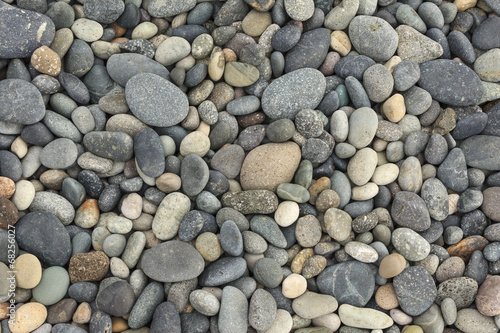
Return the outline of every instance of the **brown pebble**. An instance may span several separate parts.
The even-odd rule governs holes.
[[[333,190],[329,189],[325,189],[327,190],[322,191],[316,200],[316,209],[320,212],[325,212],[330,208],[337,208],[340,204],[340,198],[338,194]]]
[[[77,302],[72,298],[68,298],[62,300],[55,304],[50,306],[48,310],[47,322],[53,325],[60,323],[65,323],[69,322],[72,318],[76,310],[77,306]]]
[[[15,225],[16,223],[19,219],[19,215],[17,207],[8,199],[4,197],[0,197],[0,228],[7,229],[9,225]]]
[[[108,27],[113,29],[115,32],[115,38],[121,37],[126,33],[127,29],[119,26],[116,22],[114,22],[110,24],[109,23]]]
[[[8,306],[11,304],[7,302],[2,302],[4,303],[0,303],[0,320],[3,320],[9,317],[9,310]]]
[[[314,277],[321,273],[325,268],[327,264],[327,259],[324,257],[319,255],[315,255],[306,260],[303,266],[301,274],[307,279]]]
[[[479,312],[485,316],[496,316],[500,314],[500,276],[489,276],[483,283],[480,287],[477,294],[476,299],[476,305]]]
[[[61,71],[61,59],[58,54],[48,47],[44,45],[36,49],[33,53],[31,57],[31,63],[36,70],[44,74],[52,76],[57,76]]]
[[[69,270],[69,274],[71,282],[72,283],[90,281],[99,281],[103,279],[109,269],[109,259],[105,253],[101,251],[94,251],[96,252],[80,253],[75,255],[70,259]]]
[[[483,202],[481,208],[482,212],[489,218],[496,222],[500,222],[500,209],[497,208],[500,206],[500,187],[491,187],[483,191]]]
[[[477,250],[482,251],[489,243],[486,238],[478,235],[474,235],[466,238],[459,242],[458,244],[450,246],[447,250],[450,256],[457,256],[461,258],[467,262],[470,258],[473,252]]]
[[[265,114],[264,113],[259,111],[260,112],[255,112],[250,114],[237,117],[238,124],[243,128],[247,128],[247,127],[263,123],[266,118]]]
[[[438,282],[442,282],[450,279],[463,276],[465,269],[465,263],[460,257],[452,256],[443,261],[439,266],[436,271],[435,275]]]
[[[0,176],[0,197],[4,197],[8,199],[14,194],[15,190],[15,183],[11,179],[6,177]]]
[[[122,332],[129,328],[127,321],[123,318],[119,317],[113,317],[111,318],[112,322],[112,331],[113,333],[118,332]]]
[[[44,186],[50,189],[57,190],[61,190],[64,179],[69,178],[69,176],[65,171],[61,170],[48,170],[41,174],[39,179]]]
[[[314,250],[311,248],[306,248],[302,250],[294,257],[294,258],[291,264],[290,268],[292,272],[297,274],[301,274],[304,265],[306,261],[314,255]]]
[[[92,312],[90,305],[86,302],[82,302],[77,308],[72,318],[75,323],[81,324],[85,324],[89,322],[91,318]]]
[[[313,205],[315,204],[317,199],[321,192],[322,192],[327,189],[331,189],[331,182],[330,178],[326,177],[322,177],[317,180],[310,186],[308,190],[310,194],[310,196],[309,203]]]

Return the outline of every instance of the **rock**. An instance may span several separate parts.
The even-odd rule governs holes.
[[[339,315],[341,322],[345,325],[352,327],[367,329],[384,329],[389,327],[393,325],[394,321],[386,314],[380,311],[374,309],[364,308],[360,308],[347,304],[342,304],[339,308]]]
[[[163,302],[158,306],[154,312],[153,318],[151,323],[150,332],[156,332],[177,333],[181,332],[181,320],[179,314],[176,309],[173,303],[169,302]]]
[[[385,20],[375,17],[361,15],[353,18],[349,25],[349,34],[353,47],[361,54],[367,56],[378,62],[381,61],[386,61],[394,55],[398,46],[398,35],[394,29]]]
[[[244,214],[269,214],[274,212],[278,206],[278,198],[273,192],[266,190],[251,190],[231,193],[225,193],[222,197],[221,201],[224,207],[230,207]]]
[[[187,154],[182,161],[180,174],[182,182],[182,186],[181,187],[184,193],[189,196],[194,196],[199,194],[205,187],[208,182],[209,178],[209,169],[206,163],[200,156],[193,154]]]
[[[285,57],[285,73],[290,73],[296,70],[306,68],[312,68],[317,69],[324,61],[328,52],[331,38],[330,33],[326,28],[318,28],[304,33],[296,45],[289,51],[287,53]],[[302,79],[307,80],[307,78],[303,78]]]
[[[144,255],[141,262],[141,266],[145,274],[151,278],[161,282],[176,282],[191,279],[197,277],[202,273],[204,266],[204,260],[196,249],[188,244],[183,242],[174,240],[162,243],[149,250],[145,251]],[[189,265],[184,264],[189,261]]]
[[[104,24],[108,24],[116,21],[125,10],[125,5],[122,1],[116,0],[109,0],[101,1],[95,0],[91,0],[84,3],[83,10],[87,18],[98,22]]]
[[[161,17],[159,18],[168,17],[172,17],[179,14],[184,13],[189,11],[195,7],[196,3],[195,1],[191,0],[185,2],[181,1],[172,1],[158,0],[154,0],[150,2],[147,10],[150,15],[154,17]]]
[[[375,284],[375,273],[368,264],[355,261],[351,261],[330,266],[320,273],[317,279],[317,284],[319,289],[322,293],[334,296],[336,300],[342,304],[346,303],[355,306],[364,307],[373,295]]]
[[[121,86],[125,87],[130,78],[131,78],[138,74],[145,73],[150,73],[155,74],[165,79],[169,80],[169,72],[163,65],[143,55],[134,53],[125,53],[121,54],[114,54],[107,60],[106,67],[109,76]]]
[[[500,20],[496,17],[491,17],[482,22],[475,30],[472,36],[472,42],[474,46],[480,49],[485,50],[489,50],[498,46],[499,38],[495,35],[490,32],[497,30],[500,25]]]
[[[328,28],[334,30],[342,30],[346,29],[353,18],[355,17],[360,5],[360,0],[344,0],[338,5],[332,8],[328,13],[325,18],[324,26]]]
[[[414,231],[410,229],[406,228],[397,228],[392,234],[392,242],[397,251],[406,259],[410,261],[418,261],[422,260],[426,258],[430,252],[430,244],[421,236]]]
[[[303,109],[314,109],[318,106],[322,99],[325,91],[326,85],[323,74],[317,70],[310,68],[303,68],[284,75],[272,82],[264,91],[261,102],[262,108],[265,114],[272,119],[280,119],[284,118],[293,119],[298,112]],[[300,90],[301,94],[290,95],[292,91],[297,91]]]
[[[408,315],[417,316],[423,313],[433,304],[437,294],[437,290],[431,275],[427,271],[424,267],[419,266],[407,267],[401,274],[400,274],[395,277],[393,281],[396,294],[401,307]]]
[[[254,66],[247,64],[239,62],[230,62],[226,64],[224,72],[224,80],[230,85],[234,87],[246,87],[251,85],[255,83],[259,77],[259,73],[258,69]]]
[[[350,144],[359,149],[367,146],[373,139],[376,133],[378,126],[378,121],[376,113],[370,108],[363,107],[354,111],[351,115],[349,119],[349,129],[348,140]]]
[[[464,152],[466,149],[455,148],[450,151],[445,159],[438,168],[437,173],[437,177],[444,185],[453,190],[458,192],[462,192],[466,190],[469,184],[467,174],[467,169],[466,160]]]
[[[496,300],[500,291],[500,286],[499,282],[500,278],[497,276],[491,276],[485,280],[479,289],[476,298],[476,303],[478,310],[482,315],[489,316],[495,316],[500,314],[500,309]]]
[[[32,291],[33,299],[37,302],[41,303],[46,306],[54,304],[60,301],[67,293],[70,282],[69,276],[67,271],[63,267],[57,266],[53,266],[48,268],[43,271],[42,278],[40,282]]]
[[[45,306],[39,303],[35,302],[30,302],[22,305],[16,309],[16,315],[9,323],[8,329],[12,332],[30,332],[40,327],[45,321],[47,317],[47,310]]]
[[[134,138],[134,151],[137,164],[141,171],[148,176],[155,178],[164,173],[165,167],[165,161],[163,147],[160,137],[152,128],[145,128],[137,133]]]
[[[310,319],[318,317],[333,312],[338,308],[338,304],[337,300],[333,297],[328,295],[324,295],[312,292],[307,292],[302,295],[294,300],[292,303],[293,310],[301,317],[306,319]]]
[[[130,284],[122,280],[117,281],[105,286],[101,285],[101,289],[96,298],[96,305],[98,309],[107,313],[112,316],[120,317],[129,314],[135,301],[135,297],[134,292]]]
[[[206,268],[199,278],[200,285],[209,287],[218,286],[234,281],[238,279],[244,274],[246,267],[246,262],[243,258],[239,258],[225,257],[217,260]]]
[[[371,101],[378,103],[385,101],[391,94],[394,86],[394,82],[393,77],[388,69],[384,66],[380,64],[372,66],[366,70],[363,76],[363,85]]]
[[[437,297],[436,302],[439,304],[443,300],[448,297],[453,299],[456,303],[457,309],[461,309],[465,308],[469,306],[473,303],[477,293],[478,289],[478,285],[476,281],[470,278],[466,277],[457,277],[445,281],[439,284],[437,292]]]
[[[391,210],[391,215],[395,222],[400,225],[416,231],[423,231],[428,229],[432,223],[424,200],[416,194],[412,192],[401,191],[396,194],[394,198]]]
[[[164,292],[163,285],[158,282],[150,282],[146,287],[140,295],[134,305],[130,313],[128,320],[128,324],[130,328],[135,329],[141,328],[150,322],[154,314],[154,311],[157,307],[163,301],[164,297]]]
[[[18,124],[27,125],[35,124],[43,119],[45,115],[45,107],[43,103],[42,96],[37,88],[30,83],[19,79],[5,79],[0,82],[0,121]]]
[[[104,252],[100,251],[94,251],[96,252],[81,253],[77,254],[71,258],[69,266],[69,276],[72,283],[91,281],[99,281],[105,276],[108,271],[109,265],[109,259]]]
[[[74,142],[68,139],[64,138],[60,138],[51,142],[44,147],[41,154],[40,159],[41,163],[46,167],[52,169],[65,169],[71,166],[75,163],[78,156],[77,148]]]
[[[242,332],[248,328],[248,301],[244,294],[237,288],[230,286],[225,286],[222,292],[221,305],[218,318],[218,326],[219,332],[223,333]]]
[[[128,161],[133,155],[133,140],[127,133],[120,132],[94,131],[85,135],[83,139],[83,144],[88,151],[98,156],[122,162]]]
[[[50,213],[42,212],[32,212],[23,216],[16,224],[16,239],[20,247],[37,256],[40,260],[49,265],[65,265],[71,256],[71,243],[68,233],[60,221],[55,216]]]
[[[498,331],[498,328],[495,324],[495,320],[491,317],[487,317],[481,314],[478,310],[474,309],[463,309],[457,312],[457,319],[455,322],[455,326],[459,329],[465,333],[471,333],[475,332],[480,333],[493,333]]]
[[[162,201],[153,220],[153,226],[152,224],[153,231],[156,237],[163,240],[167,240],[173,238],[177,233],[182,219],[189,211],[191,203],[188,197],[183,194],[178,192],[174,192],[166,196]]]
[[[53,76],[57,76],[61,70],[61,60],[58,54],[46,46],[41,46],[35,50],[31,56],[31,63],[36,70],[41,73],[46,74]]]
[[[499,141],[496,136],[476,135],[465,140],[460,147],[464,154],[468,166],[489,170],[500,170],[500,161],[495,153],[497,145]],[[487,149],[488,153],[485,153]]]
[[[479,102],[482,96],[483,88],[478,76],[469,68],[465,65],[451,60],[440,59],[426,62],[420,66],[421,74],[418,85],[429,92],[433,98],[440,102],[451,105],[462,106],[474,105]],[[459,85],[457,82],[467,82],[466,86]]]
[[[142,73],[136,75],[127,82],[125,92],[127,102],[133,114],[140,120],[149,125],[153,125],[163,127],[167,127],[175,125],[181,122],[188,115],[188,104],[187,97],[174,85],[165,79],[157,75],[148,73]]]
[[[257,281],[263,285],[268,288],[275,288],[279,286],[283,278],[283,274],[279,265],[274,259],[266,258],[261,258],[256,262],[253,270],[254,276]]]
[[[373,149],[369,148],[363,148],[356,153],[349,161],[347,168],[347,173],[351,181],[356,185],[361,186],[366,184],[372,177],[375,171],[377,164],[377,153]]]
[[[0,48],[0,58],[4,59],[25,58],[30,57],[33,52],[39,47],[43,45],[50,45],[54,39],[55,33],[55,26],[51,19],[44,15],[28,10],[23,10],[3,3],[0,8],[0,14],[4,19],[2,29],[0,29],[0,38],[3,42]]]
[[[410,26],[402,24],[396,29],[399,39],[397,54],[403,61],[411,61],[419,64],[439,58],[443,55],[443,49],[441,45]]]
[[[243,190],[266,190],[275,191],[278,185],[291,181],[300,161],[300,148],[294,143],[270,143],[256,148],[249,153],[244,160],[241,169],[240,180]]]
[[[268,292],[263,289],[257,289],[253,294],[250,300],[248,313],[249,317],[249,325],[258,330],[266,330],[270,328],[274,321],[276,317],[276,313],[277,307],[276,302],[272,295]]]
[[[490,187],[483,192],[483,203],[481,207],[482,212],[488,217],[495,221],[500,221],[500,215],[496,208],[498,204],[500,197],[500,187]]]

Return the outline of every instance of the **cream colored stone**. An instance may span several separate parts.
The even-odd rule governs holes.
[[[402,62],[402,60],[399,56],[394,56],[390,58],[384,65],[390,72],[391,74],[398,63]]]
[[[225,60],[224,53],[220,47],[216,46],[212,51],[209,61],[208,68],[208,73],[210,77],[213,81],[219,81],[222,77],[224,73],[225,64]]]
[[[383,258],[380,264],[379,269],[379,275],[384,278],[392,278],[398,275],[403,271],[406,266],[406,259],[401,255],[397,253],[393,253]]]
[[[86,302],[82,302],[77,308],[72,318],[75,323],[80,324],[85,324],[89,322],[92,314],[90,305]]]
[[[298,219],[300,211],[299,207],[297,203],[293,201],[284,201],[279,204],[277,209],[274,214],[274,218],[277,224],[282,227],[286,227],[292,225]]]
[[[371,199],[375,197],[378,193],[379,192],[379,188],[377,184],[373,182],[368,182],[367,184],[360,186],[353,186],[351,192],[352,192],[351,197],[352,200],[362,201]]]
[[[329,329],[333,332],[336,332],[339,328],[341,324],[341,321],[338,315],[334,313],[330,313],[332,314],[328,314],[314,318],[312,320],[312,324],[317,327],[325,327]]]
[[[154,24],[150,22],[143,22],[136,26],[132,32],[132,39],[136,39],[141,38],[147,39],[151,38],[156,35],[158,31],[158,27]]]
[[[380,186],[387,185],[395,181],[397,178],[399,174],[399,167],[395,164],[391,163],[387,163],[377,167],[371,179],[374,183]]]
[[[15,260],[15,272],[17,287],[28,289],[32,289],[38,285],[41,279],[42,275],[42,267],[40,262],[37,257],[31,254],[27,253],[20,256]]]
[[[389,327],[393,325],[393,321],[391,317],[380,311],[368,308],[361,308],[352,306],[348,304],[342,304],[339,308],[339,316],[343,324],[349,326],[358,328],[371,329],[384,329]]]
[[[388,283],[379,287],[375,294],[375,300],[378,306],[380,306],[382,309],[389,310],[393,309],[399,306],[399,301],[398,301],[394,287],[392,283]]]
[[[284,296],[290,299],[296,298],[302,295],[307,289],[307,281],[302,275],[293,273],[287,277],[283,280],[282,285],[282,292]]]
[[[156,179],[156,186],[162,191],[166,193],[169,193],[174,192],[180,189],[181,185],[181,179],[178,175],[171,173],[165,173],[161,175]]]
[[[104,30],[101,24],[95,21],[85,18],[76,19],[71,27],[71,29],[76,37],[87,42],[94,42],[98,40],[102,37]]]
[[[454,3],[456,6],[458,10],[458,12],[462,12],[468,9],[476,6],[477,2],[477,0],[455,0]]]
[[[382,106],[382,112],[387,119],[394,123],[398,122],[403,118],[406,113],[406,109],[404,101],[404,97],[401,94],[397,93],[385,101]]]
[[[345,32],[340,30],[336,30],[331,33],[331,38],[330,45],[333,50],[337,52],[342,56],[346,56],[351,50],[352,46],[348,36]]]
[[[28,146],[26,142],[19,136],[12,142],[11,147],[11,152],[15,154],[19,159],[21,159],[27,154],[28,150]]]
[[[42,325],[45,321],[47,317],[47,310],[45,306],[37,302],[31,302],[20,306],[16,312],[15,318],[12,323],[9,320],[9,328],[12,333],[25,333],[30,332],[36,329]]]
[[[35,196],[35,187],[32,182],[25,180],[21,180],[16,183],[16,193],[15,191],[11,199],[11,200],[17,208],[20,211],[28,209],[32,202]],[[42,187],[43,189],[43,184]]]
[[[189,154],[193,154],[197,155],[201,157],[205,156],[210,149],[210,140],[207,135],[206,135],[200,131],[193,131],[184,137],[180,144],[180,148],[179,148],[181,155],[185,156]]]
[[[242,22],[242,28],[244,32],[248,35],[252,37],[257,37],[261,35],[272,22],[271,13],[269,12],[260,12],[255,10],[251,10],[245,17]]]

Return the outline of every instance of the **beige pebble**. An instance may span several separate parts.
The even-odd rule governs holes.
[[[213,81],[219,81],[222,77],[224,72],[225,64],[225,60],[224,53],[220,47],[216,46],[212,51],[209,61],[208,66],[208,73],[210,77]]]
[[[32,182],[25,180],[21,180],[16,183],[15,187],[16,191],[12,197],[12,201],[19,211],[26,210],[31,204],[35,196],[35,188]]]
[[[413,318],[405,313],[399,309],[393,309],[391,310],[390,311],[390,315],[396,324],[402,325],[406,325],[410,324],[413,320]]]
[[[65,171],[61,170],[52,169],[45,171],[42,175],[41,174],[39,179],[45,187],[54,190],[61,190],[62,188],[62,184],[65,179],[69,177],[69,176]]]
[[[477,2],[477,0],[455,0],[453,3],[456,5],[458,12],[462,12],[466,10],[475,6],[476,6]]]
[[[394,287],[392,283],[388,283],[379,287],[376,292],[375,296],[375,300],[378,306],[386,310],[390,310],[395,308],[399,306],[399,303],[395,291]]]
[[[402,62],[402,60],[399,56],[394,56],[390,58],[384,65],[390,72],[391,74],[398,63]]]
[[[208,136],[203,133],[199,131],[193,131],[184,137],[180,144],[179,148],[181,155],[185,156],[189,154],[194,154],[203,157],[210,149],[210,140]]]
[[[260,12],[255,10],[251,10],[245,17],[242,22],[242,28],[244,32],[248,35],[252,37],[257,37],[261,35],[272,22],[271,13],[269,12]]]
[[[449,215],[451,215],[457,212],[457,204],[459,199],[459,195],[457,194],[449,194],[448,198],[449,200]]]
[[[300,211],[299,207],[297,203],[293,201],[284,201],[279,204],[277,209],[274,214],[274,218],[277,224],[282,227],[286,227],[292,225],[298,219]]]
[[[37,302],[31,302],[20,306],[17,310],[15,318],[12,322],[9,320],[9,328],[12,333],[23,333],[30,332],[36,329],[42,325],[45,321],[47,317],[47,310],[45,306]]]
[[[44,74],[55,76],[59,75],[61,68],[61,59],[58,54],[48,47],[46,46],[41,46],[34,51],[31,57],[31,63],[36,70]]]
[[[237,56],[235,52],[232,49],[226,48],[222,50],[224,51],[223,52],[226,63],[231,62],[237,61]]]
[[[142,198],[139,194],[135,193],[130,193],[130,194],[126,196],[122,203],[121,210],[122,214],[129,219],[137,219],[140,215],[142,211]]]
[[[293,273],[284,279],[282,283],[282,292],[284,296],[290,299],[296,298],[302,295],[306,291],[307,287],[307,280],[301,275]]]
[[[200,123],[197,129],[195,130],[202,133],[207,136],[209,136],[210,132],[210,125],[202,121],[200,121]]]
[[[123,318],[119,317],[111,317],[112,323],[112,331],[113,333],[118,332],[122,332],[128,329],[129,327],[127,322],[128,321]]]
[[[352,192],[351,199],[354,200],[359,201],[363,201],[368,200],[373,198],[378,194],[379,190],[379,189],[378,185],[372,182],[370,182],[366,184],[361,186],[356,186],[352,188]]]
[[[42,269],[41,264],[37,257],[31,254],[27,253],[20,256],[15,260],[15,271],[17,287],[28,289],[32,289],[38,285],[41,279],[42,275]]]
[[[101,24],[95,21],[85,18],[82,18],[75,20],[71,28],[74,34],[77,38],[85,41],[86,42],[94,42],[98,40],[102,37],[104,30]]]
[[[143,22],[138,25],[133,29],[132,34],[132,39],[136,39],[141,38],[148,39],[154,37],[158,31],[158,27],[154,24],[150,22]]]
[[[333,332],[336,332],[339,328],[341,324],[341,321],[338,315],[334,313],[330,313],[332,314],[328,314],[314,318],[312,319],[312,323],[314,326],[321,327],[325,327]]]
[[[173,19],[171,25],[172,29],[174,29],[187,23],[187,19],[188,13],[181,13],[183,14],[176,15]]]
[[[84,228],[91,228],[95,226],[99,220],[99,210],[98,201],[95,199],[88,199],[76,210],[75,217],[74,221],[77,226]]]
[[[121,53],[120,44],[116,43],[113,43],[105,41],[97,40],[99,41],[96,41],[91,44],[91,48],[94,54],[99,58],[105,60],[109,59],[112,55],[116,54]]]
[[[171,173],[165,173],[161,175],[156,179],[156,186],[162,191],[166,193],[169,193],[174,192],[180,189],[181,187],[181,179],[178,175]]]
[[[393,253],[383,258],[380,264],[379,269],[379,275],[384,278],[391,278],[396,276],[402,272],[406,266],[406,259],[401,255],[397,253]]]
[[[85,324],[89,322],[91,318],[92,313],[90,305],[86,302],[82,302],[77,308],[72,318],[75,323],[80,324]]]
[[[112,275],[119,278],[123,279],[127,279],[130,275],[130,271],[128,267],[123,260],[117,257],[112,257],[110,260],[110,270]]]
[[[336,30],[331,33],[331,38],[330,45],[333,50],[338,52],[341,56],[346,56],[351,50],[352,46],[348,36],[345,32],[340,30]]]
[[[385,101],[382,106],[382,111],[386,118],[390,121],[396,123],[402,119],[406,113],[406,109],[404,101],[404,97],[401,94],[397,93]]]
[[[21,159],[27,154],[28,150],[28,146],[26,142],[19,136],[12,142],[11,147],[11,152],[15,154],[17,157]]]
[[[222,249],[219,242],[217,235],[213,233],[209,232],[205,232],[198,236],[195,243],[195,247],[202,256],[206,261],[212,262],[216,260],[220,257],[222,253]]]
[[[71,46],[73,42],[74,38],[73,32],[68,28],[63,28],[56,31],[55,36],[51,45],[50,46],[52,50],[58,54],[60,58],[63,58],[64,56]]]

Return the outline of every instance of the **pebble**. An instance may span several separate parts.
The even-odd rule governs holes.
[[[430,245],[424,238],[419,235],[414,231],[408,228],[397,228],[392,234],[392,242],[397,251],[406,259],[410,261],[417,261],[425,259],[430,252]]]
[[[391,326],[395,323],[389,316],[382,312],[374,309],[363,308],[359,308],[348,304],[342,304],[339,308],[339,315],[341,322],[345,325],[358,328],[371,329],[384,329]]]
[[[230,286],[225,286],[222,292],[221,304],[218,319],[218,328],[220,333],[238,332],[246,330],[248,326],[248,301],[244,294],[237,288]]]
[[[54,304],[60,301],[65,295],[68,289],[70,283],[70,279],[67,272],[64,268],[57,266],[53,266],[43,270],[42,277],[39,283],[32,291],[32,295],[34,300],[46,306]]]
[[[403,272],[394,278],[394,287],[400,305],[403,310],[406,313],[413,316],[418,316],[425,312],[433,303],[436,298],[438,292],[431,276],[424,267],[418,266],[405,268]]]
[[[338,308],[338,304],[337,300],[333,297],[328,295],[324,295],[308,291],[299,297],[293,300],[292,305],[294,311],[301,317],[307,319],[311,319],[327,314],[334,312]]]
[[[29,332],[34,330],[40,327],[45,321],[47,317],[47,310],[45,306],[37,302],[31,302],[21,305],[16,311],[16,315],[14,320],[10,321],[8,328],[11,332]]]
[[[474,309],[463,309],[458,311],[457,315],[457,319],[455,322],[455,326],[459,329],[465,333],[479,332],[482,333],[491,333],[495,332],[499,329],[495,324],[495,322],[492,317],[487,317],[481,314],[478,310]]]

